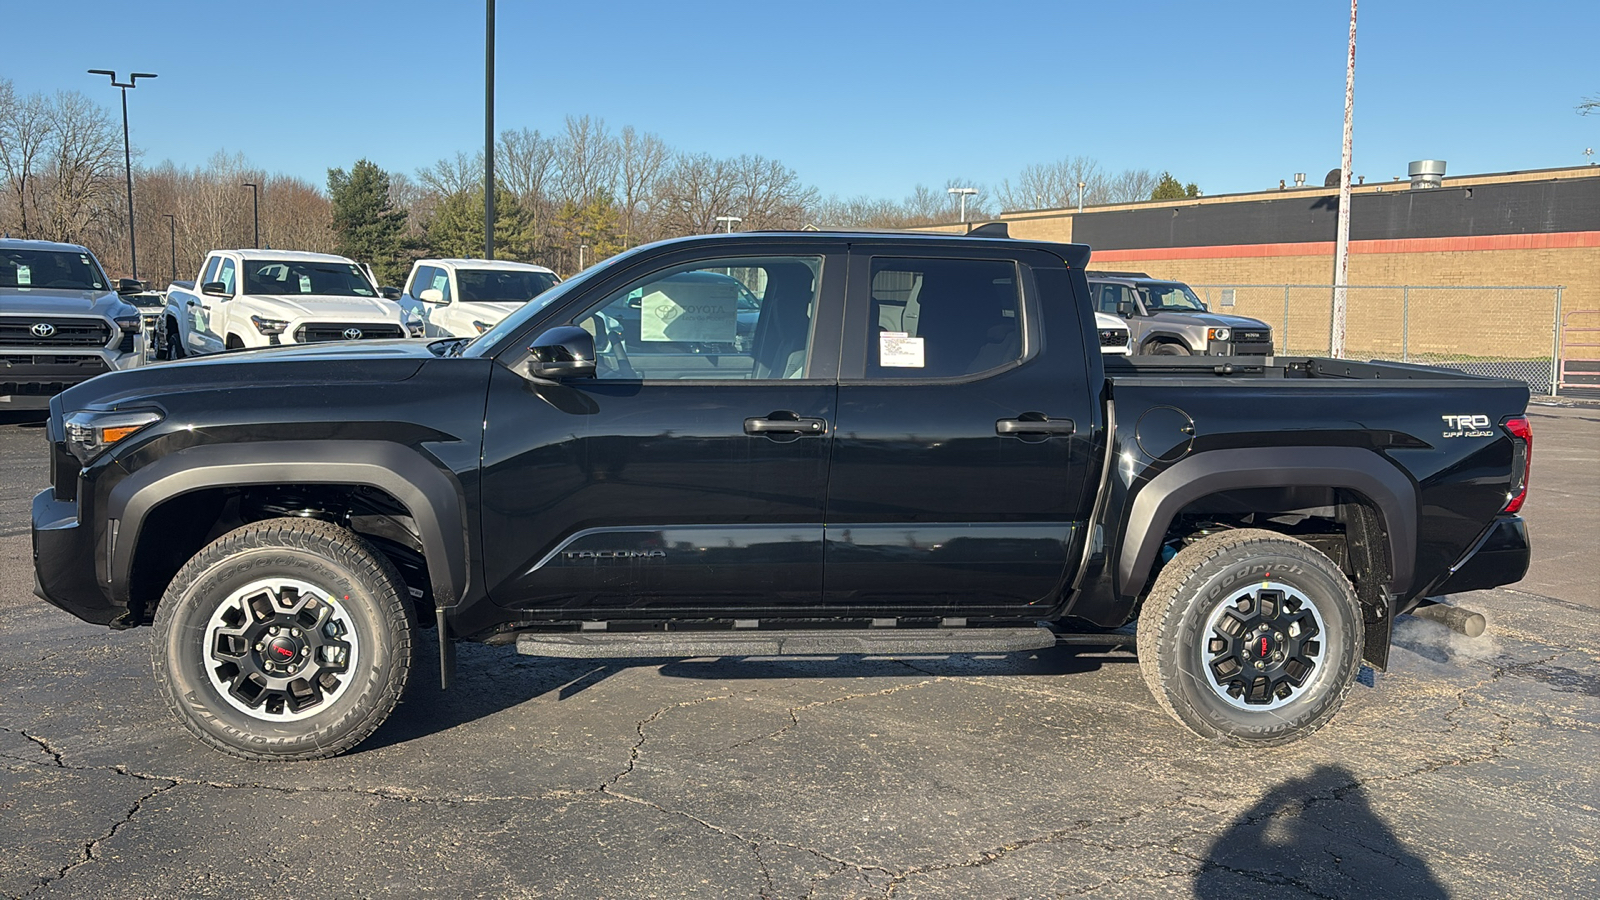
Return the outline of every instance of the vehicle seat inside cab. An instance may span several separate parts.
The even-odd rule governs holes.
[[[815,275],[809,266],[798,262],[774,262],[765,266],[767,282],[760,312],[752,342],[753,378],[804,378],[815,289]]]

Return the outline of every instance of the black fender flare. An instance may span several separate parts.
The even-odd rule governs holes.
[[[190,447],[162,457],[115,485],[108,498],[107,515],[113,536],[108,565],[113,596],[127,600],[134,552],[146,517],[156,506],[180,495],[209,488],[292,483],[365,485],[386,491],[407,507],[418,529],[438,608],[455,606],[467,592],[469,575],[464,497],[456,478],[412,448],[386,441],[296,441],[292,440]]]
[[[1402,469],[1371,450],[1352,447],[1274,447],[1206,451],[1187,456],[1148,481],[1132,502],[1118,563],[1118,573],[1124,595],[1137,597],[1145,586],[1171,521],[1182,508],[1208,494],[1235,489],[1307,486],[1346,489],[1363,494],[1372,502],[1386,533],[1391,570],[1390,592],[1403,595],[1413,580],[1419,517],[1418,491],[1414,482]]]
[[[1137,350],[1142,354],[1147,349],[1163,343],[1175,343],[1184,346],[1191,354],[1204,353],[1204,349],[1196,352],[1189,340],[1183,335],[1177,332],[1161,331],[1149,331],[1138,339]]]

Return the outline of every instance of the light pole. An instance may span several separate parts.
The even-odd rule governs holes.
[[[1086,187],[1086,182],[1082,181],[1077,182],[1078,194],[1077,211],[1082,212],[1084,200],[1084,195]]]
[[[1336,251],[1330,344],[1330,357],[1344,358],[1345,349],[1348,290],[1348,242],[1351,196],[1351,181],[1353,134],[1353,89],[1356,46],[1357,0],[1351,0],[1346,81],[1339,201],[1336,229]]]
[[[175,230],[175,214],[163,214],[163,216],[169,220],[169,243],[171,250],[171,275],[169,279],[169,283],[176,279],[177,272],[176,263]]]
[[[486,61],[485,92],[485,259],[494,260],[494,241],[493,230],[495,218],[494,173],[494,107],[495,25],[495,0],[486,0],[485,57]]]
[[[585,256],[587,248],[587,243],[580,243],[579,271],[581,272],[585,267]]]
[[[138,279],[136,248],[136,241],[134,233],[134,215],[133,188],[131,174],[131,149],[130,145],[126,93],[127,89],[134,88],[139,78],[153,78],[158,76],[153,73],[131,73],[127,83],[118,82],[114,70],[88,70],[89,74],[105,75],[109,77],[112,85],[121,89],[121,95],[124,132],[126,183],[127,187],[130,258],[133,279]]]
[[[959,195],[960,201],[960,223],[966,223],[966,209],[967,197],[979,193],[977,189],[973,188],[959,188],[953,187],[947,189],[947,193],[954,195]]]
[[[252,192],[253,216],[253,248],[260,249],[259,222],[258,184],[250,182],[243,182],[243,186],[250,188]]]
[[[725,233],[731,233],[733,224],[742,222],[742,218],[737,216],[727,215],[722,215],[714,217],[717,222],[724,224],[725,228]]]

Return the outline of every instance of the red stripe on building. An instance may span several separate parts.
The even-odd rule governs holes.
[[[1421,253],[1478,250],[1523,250],[1589,248],[1600,247],[1600,231],[1579,232],[1351,241],[1351,254]],[[1306,256],[1331,256],[1335,251],[1335,242],[1313,242],[1106,250],[1095,250],[1092,257],[1095,263],[1154,259],[1169,260]]]

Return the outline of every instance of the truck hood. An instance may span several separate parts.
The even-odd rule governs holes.
[[[313,389],[335,385],[400,382],[413,377],[427,361],[439,359],[429,349],[429,341],[400,339],[289,345],[245,351],[232,351],[158,365],[143,366],[101,375],[61,393],[62,409],[111,408],[173,393],[222,392],[244,389],[301,386]]]
[[[247,301],[259,309],[263,317],[289,320],[302,319],[402,322],[399,304],[382,298],[371,298],[313,295],[250,295]]]
[[[525,302],[509,301],[461,301],[456,305],[460,312],[471,316],[489,325],[495,324],[512,312],[523,306]]]
[[[1170,310],[1163,310],[1163,312],[1183,316],[1186,322],[1191,321],[1197,324],[1212,327],[1226,327],[1234,329],[1242,328],[1260,330],[1270,330],[1270,326],[1259,320],[1247,317],[1207,312],[1199,312],[1189,313]]]
[[[42,316],[91,315],[113,318],[138,314],[137,308],[123,300],[113,292],[34,288],[0,288],[0,315]]]

